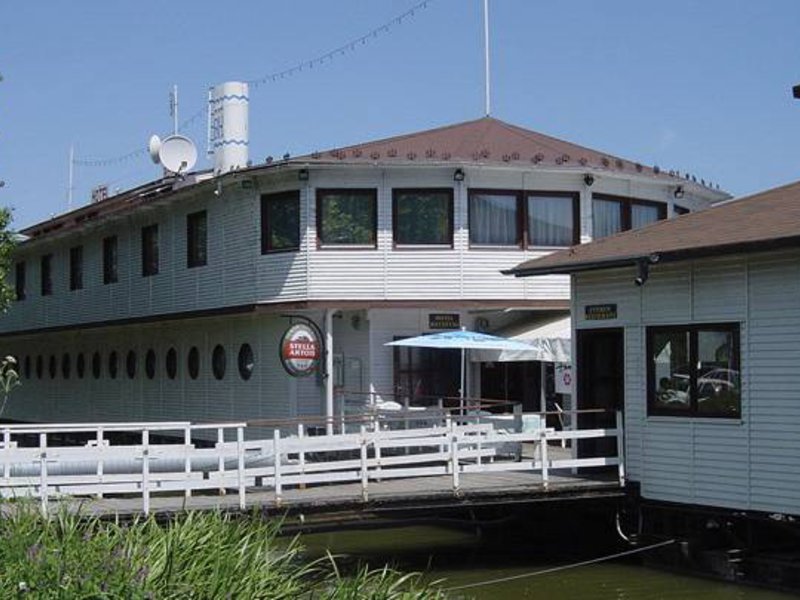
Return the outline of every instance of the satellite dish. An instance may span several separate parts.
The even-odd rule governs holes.
[[[158,150],[158,160],[167,171],[178,174],[187,172],[193,168],[197,159],[197,151],[193,142],[189,139],[180,135],[171,135],[162,141]],[[151,149],[153,140],[151,137]]]
[[[159,163],[159,151],[161,147],[162,142],[158,135],[151,135],[148,145],[148,151],[151,158],[154,163],[157,164]]]

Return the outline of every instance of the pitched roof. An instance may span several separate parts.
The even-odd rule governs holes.
[[[491,117],[484,117],[479,119],[409,134],[330,150],[294,158],[293,162],[327,163],[340,161],[369,163],[416,162],[463,162],[502,163],[602,169],[612,171],[666,177],[672,176],[649,167],[513,125]]]
[[[741,199],[723,203],[702,211],[655,223],[639,229],[625,232],[582,245],[578,245],[542,258],[525,262],[504,273],[519,276],[525,276],[558,273],[570,273],[635,264],[642,259],[651,263],[800,245],[800,181]]]

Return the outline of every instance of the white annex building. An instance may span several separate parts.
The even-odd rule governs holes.
[[[443,328],[466,327],[490,332],[533,327],[569,311],[569,277],[561,275],[523,279],[506,278],[500,271],[557,250],[708,206],[728,195],[700,183],[559,140],[488,117],[438,129],[239,168],[167,176],[24,229],[11,274],[18,298],[0,320],[1,351],[19,358],[22,384],[11,396],[4,418],[23,421],[209,420],[293,418],[332,412],[333,396],[354,402],[370,393],[399,398],[458,395],[458,357],[450,352],[384,346],[386,342]],[[331,377],[290,377],[279,362],[279,340],[292,320],[289,315],[311,318],[322,330],[329,345]],[[507,397],[510,379],[522,388],[539,386],[538,365],[498,374],[496,364],[486,364],[472,373],[468,394]]]

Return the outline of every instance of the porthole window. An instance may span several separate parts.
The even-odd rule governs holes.
[[[62,375],[64,379],[69,379],[71,371],[71,358],[68,353],[64,353],[62,357],[61,366]]]
[[[109,355],[108,360],[108,369],[109,375],[112,379],[116,379],[118,372],[118,367],[119,359],[118,355],[116,351],[112,351]]]
[[[134,350],[129,350],[126,356],[126,371],[128,378],[133,379],[136,374],[137,359],[136,354]]]
[[[212,369],[214,377],[218,380],[222,380],[224,378],[226,369],[226,355],[224,347],[221,345],[216,345],[212,354]]]
[[[43,375],[43,357],[39,354],[36,359],[36,375],[38,379],[41,379]]]
[[[193,379],[197,379],[199,372],[199,364],[200,360],[199,353],[197,347],[192,347],[189,352],[188,357],[188,368],[189,376]]]
[[[166,368],[167,376],[171,379],[175,379],[177,375],[177,365],[178,367],[177,353],[176,349],[173,347],[168,350],[166,357]]]
[[[48,369],[51,380],[55,378],[57,374],[57,359],[55,355],[49,355],[49,362]]]
[[[28,355],[25,357],[24,364],[24,376],[27,380],[31,378],[31,357],[32,356]]]
[[[245,381],[251,378],[254,368],[254,356],[252,348],[248,343],[243,343],[240,348],[238,355],[238,368],[240,376]]]
[[[148,379],[152,379],[155,377],[156,365],[156,355],[154,349],[149,349],[146,354],[145,363],[145,367],[146,375]]]
[[[82,352],[78,354],[76,361],[76,371],[78,379],[83,379],[85,374],[85,366],[86,368],[84,352],[83,354]]]
[[[101,354],[97,351],[93,353],[92,360],[92,374],[95,380],[100,378],[101,372]]]

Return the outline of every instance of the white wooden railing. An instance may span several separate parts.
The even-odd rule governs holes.
[[[448,476],[455,494],[460,493],[462,476],[474,473],[521,471],[540,473],[543,488],[549,487],[553,470],[615,466],[620,486],[625,483],[621,415],[616,413],[616,427],[559,431],[545,426],[523,431],[518,415],[465,415],[436,412],[386,416],[367,415],[335,435],[309,435],[303,423],[280,423],[269,438],[246,439],[246,432],[265,427],[267,422],[249,423],[193,424],[187,422],[2,425],[0,496],[7,498],[27,496],[40,498],[42,510],[47,512],[50,501],[58,497],[140,495],[142,512],[150,512],[153,493],[192,495],[197,492],[237,493],[239,508],[246,509],[248,494],[273,490],[275,502],[280,506],[287,488],[303,488],[321,484],[360,483],[361,498],[366,502],[376,482],[395,478]],[[613,438],[618,451],[612,456],[577,458],[574,448],[570,456],[553,456],[549,443],[594,438]],[[534,455],[521,457],[521,444],[532,444]],[[123,435],[129,439],[111,443]],[[130,444],[130,437],[141,441]]]

